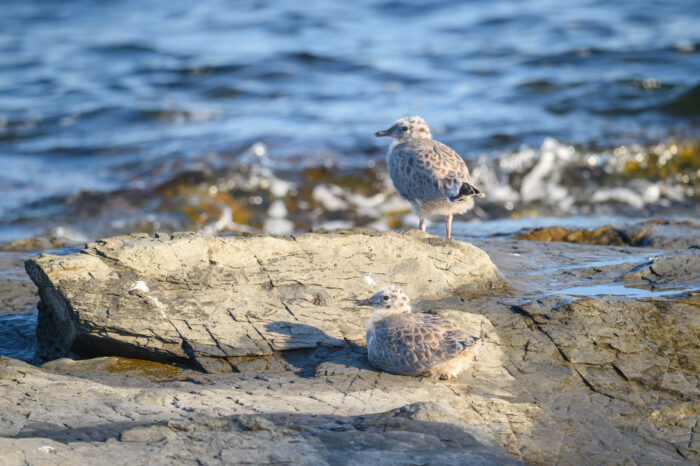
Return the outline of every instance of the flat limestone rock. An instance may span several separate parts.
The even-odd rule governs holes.
[[[27,272],[39,289],[38,335],[41,357],[49,359],[64,356],[70,351],[86,354],[111,354],[170,361],[197,361],[205,369],[211,360],[270,355],[276,351],[341,345],[364,339],[365,323],[371,310],[357,308],[354,302],[391,283],[404,287],[409,295],[435,299],[451,296],[470,297],[507,284],[486,253],[468,243],[444,240],[416,231],[401,232],[350,231],[283,237],[206,237],[194,234],[121,236],[98,241],[75,253],[66,255],[42,254],[26,262]]]
[[[308,396],[318,395],[317,391],[308,392],[305,404],[297,394],[296,411],[279,395],[294,395],[293,385],[282,378],[276,380],[285,386],[285,390],[267,398],[264,389],[256,399],[257,413],[246,413],[243,404],[230,401],[246,395],[232,387],[230,378],[238,374],[223,374],[227,379],[214,388],[190,383],[186,392],[200,391],[188,401],[182,392],[160,387],[125,387],[54,374],[16,361],[0,358],[0,387],[5,395],[0,401],[0,464],[54,465],[59,464],[121,465],[134,464],[341,464],[464,464],[501,465],[520,464],[483,427],[471,425],[459,417],[455,411],[430,401],[400,402],[398,408],[357,414],[323,412],[322,408],[310,406]],[[27,389],[36,394],[27,406]],[[70,406],[65,403],[80,399],[80,406]],[[304,391],[314,387],[308,380]],[[246,385],[252,389],[253,379]]]
[[[333,339],[314,347],[287,350],[270,355],[210,359],[237,369],[205,373],[194,368],[115,356],[86,359],[56,359],[38,367],[0,356],[0,464],[80,464],[102,458],[112,464],[214,463],[219,462],[338,464],[430,464],[489,463],[483,448],[495,454],[492,437],[517,461],[533,464],[700,464],[700,346],[700,303],[695,247],[658,251],[633,247],[614,247],[513,240],[501,237],[475,240],[509,277],[512,288],[484,293],[466,290],[464,296],[432,296],[418,289],[413,308],[446,317],[466,331],[484,338],[484,345],[465,372],[449,381],[392,375],[371,367],[362,342],[332,346]],[[645,299],[596,292],[580,299],[567,293],[572,286],[616,284],[620,289],[636,290],[645,280],[649,289],[664,292]],[[371,275],[377,286],[384,285],[381,275]],[[154,295],[142,286],[133,294]]]

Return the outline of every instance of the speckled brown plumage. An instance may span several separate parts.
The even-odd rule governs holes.
[[[457,153],[447,146],[431,139],[414,139],[395,145],[388,157],[388,170],[397,191],[403,198],[415,204],[420,208],[420,204],[437,199],[443,199],[447,202],[448,198],[456,196],[464,183],[472,184],[468,168],[463,160]]]
[[[429,375],[433,369],[457,357],[477,342],[476,338],[460,330],[450,321],[439,316],[419,313],[391,315],[375,323],[373,331],[367,331],[368,358],[374,366],[391,373],[412,376]]]
[[[464,370],[480,340],[459,329],[450,321],[440,316],[420,313],[411,313],[410,300],[403,290],[395,286],[390,286],[380,290],[369,299],[357,301],[359,305],[371,306],[376,309],[368,321],[366,335],[368,358],[375,367],[390,373],[413,376],[431,376],[446,380]]]

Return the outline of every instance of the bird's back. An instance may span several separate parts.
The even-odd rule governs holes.
[[[429,139],[415,139],[396,145],[389,154],[387,159],[388,169],[396,190],[404,198],[414,203],[427,201],[447,196],[456,189],[458,191],[462,184],[471,182],[469,171],[463,159],[453,150],[440,142]]]
[[[368,358],[375,367],[394,374],[418,376],[427,372],[431,369],[452,359],[474,344],[478,339],[458,329],[452,322],[439,316],[419,313],[393,314],[375,324],[373,330],[367,331]]]

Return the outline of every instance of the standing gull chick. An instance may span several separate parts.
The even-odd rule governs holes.
[[[466,367],[479,339],[462,331],[451,322],[440,316],[421,313],[411,313],[410,300],[403,290],[394,285],[380,290],[368,300],[359,300],[356,304],[371,306],[377,308],[367,322],[366,340],[369,360],[373,366],[384,371],[400,375],[437,377],[441,380],[448,380],[463,371]]]
[[[431,138],[429,127],[420,116],[398,119],[390,129],[376,132],[375,137],[388,136],[394,139],[390,147],[387,158],[388,169],[394,185],[400,196],[412,204],[420,218],[420,230],[425,231],[425,217],[429,215],[445,215],[446,237],[451,238],[451,225],[454,214],[463,214],[474,206],[473,196],[484,197],[483,193],[472,185],[468,168],[463,159],[451,148]]]

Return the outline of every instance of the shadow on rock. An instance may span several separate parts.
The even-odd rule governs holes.
[[[342,366],[376,372],[380,372],[371,366],[367,358],[365,347],[352,342],[332,337],[315,327],[309,325],[282,321],[275,321],[265,325],[267,331],[281,335],[288,340],[288,345],[299,348],[280,352],[280,357],[287,363],[296,369],[295,373],[301,377],[313,377],[316,373],[318,366],[323,363],[326,369],[331,366]]]
[[[273,413],[261,415],[240,415],[217,417],[195,415],[184,419],[156,422],[114,422],[81,429],[69,429],[53,424],[33,425],[14,437],[13,442],[35,440],[36,445],[21,444],[36,455],[50,453],[62,461],[93,455],[99,449],[134,463],[158,462],[164,451],[168,451],[168,461],[190,463],[195,453],[198,463],[238,463],[242,457],[253,463],[368,464],[384,463],[405,464],[519,464],[483,428],[470,425],[439,405],[429,402],[411,404],[386,412],[356,416]]]

